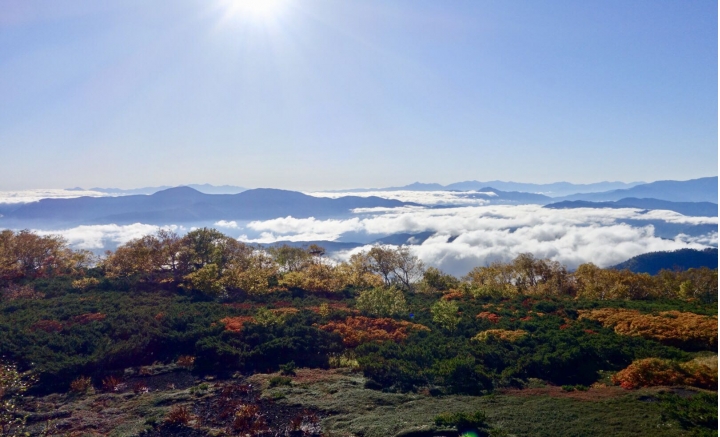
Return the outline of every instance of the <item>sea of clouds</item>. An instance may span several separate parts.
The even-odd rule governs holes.
[[[357,192],[306,192],[305,194],[311,195],[317,197],[322,197],[337,198],[347,196],[369,197],[373,196],[432,206],[444,206],[457,205],[476,206],[488,204],[490,200],[498,195],[493,192],[469,191],[421,191],[400,190],[396,191],[379,191]]]
[[[420,244],[411,246],[412,251],[426,263],[453,274],[462,275],[474,267],[496,261],[508,261],[521,253],[529,252],[538,257],[559,261],[572,269],[585,262],[592,262],[602,267],[610,266],[642,253],[714,246],[718,244],[718,232],[695,237],[679,234],[673,239],[661,238],[655,235],[653,225],[637,226],[622,223],[623,219],[646,220],[662,220],[675,223],[718,224],[718,217],[686,217],[670,211],[653,211],[648,213],[635,209],[549,209],[534,205],[506,206],[491,205],[478,207],[415,209],[400,208],[396,211],[360,215],[343,219],[326,219],[286,217],[260,221],[242,222],[227,220],[214,223],[214,227],[247,243],[272,243],[278,241],[336,241],[346,235],[366,235],[368,240],[394,234],[432,232],[432,236]],[[137,223],[130,225],[106,225],[84,226],[61,230],[34,230],[42,234],[61,234],[74,247],[99,251],[163,229],[173,230],[181,234],[194,228],[174,225],[158,226]],[[345,259],[357,252],[371,247],[367,245],[331,255],[338,259]]]
[[[322,240],[336,240],[346,233],[363,233],[380,236],[401,233],[433,232],[434,235],[419,245],[412,246],[412,250],[427,263],[455,274],[464,274],[473,267],[495,261],[508,261],[522,253],[529,252],[538,257],[556,260],[573,269],[583,262],[592,262],[603,267],[613,265],[632,257],[646,252],[717,246],[717,232],[700,237],[691,237],[681,234],[672,239],[664,239],[655,235],[653,225],[637,226],[622,223],[622,219],[643,220],[661,220],[671,223],[698,224],[718,224],[718,217],[687,217],[671,211],[651,211],[646,213],[637,209],[550,209],[535,205],[493,206],[405,210],[342,220],[300,219],[289,217],[247,223],[245,228],[260,233],[256,238],[240,237],[250,242],[267,243],[282,240],[299,241]],[[368,249],[363,247],[337,254],[342,259],[358,251]]]

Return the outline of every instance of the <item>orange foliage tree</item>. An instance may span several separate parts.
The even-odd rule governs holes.
[[[389,341],[400,342],[406,339],[411,331],[430,331],[426,326],[405,321],[398,321],[388,318],[372,318],[361,316],[353,316],[339,322],[334,321],[318,327],[322,330],[339,333],[342,338],[343,343],[346,347],[353,348],[363,343],[378,341]]]

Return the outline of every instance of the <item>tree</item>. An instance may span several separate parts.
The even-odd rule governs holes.
[[[356,301],[356,306],[359,310],[376,316],[385,317],[397,315],[403,315],[408,313],[407,305],[402,291],[394,287],[377,287],[372,289],[361,292]]]
[[[398,284],[408,290],[413,290],[413,283],[420,279],[424,271],[424,265],[420,259],[411,253],[409,247],[405,246],[396,247],[376,245],[367,254],[367,262],[372,272],[380,275],[384,280],[386,285]]]
[[[423,274],[423,281],[426,286],[436,291],[445,291],[457,288],[460,286],[458,279],[451,275],[443,273],[442,271],[434,267],[428,267]]]
[[[311,260],[312,255],[307,251],[300,248],[293,247],[286,245],[272,247],[268,248],[268,252],[273,258],[283,272],[296,272],[304,269]]]
[[[69,248],[66,241],[62,237],[54,235],[40,236],[27,230],[23,230],[16,233],[10,230],[5,230],[0,233],[0,281],[10,281],[23,278],[51,277],[61,274],[75,274],[87,267],[95,260],[89,251],[75,251]]]
[[[457,302],[444,300],[440,299],[431,308],[431,312],[433,316],[433,322],[450,332],[453,332],[459,323],[461,318],[458,313],[459,307]]]

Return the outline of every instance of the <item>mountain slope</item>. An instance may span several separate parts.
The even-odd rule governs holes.
[[[613,202],[594,202],[581,200],[573,201],[563,201],[543,206],[546,208],[558,209],[593,208],[633,208],[653,210],[665,210],[674,211],[687,216],[714,217],[718,215],[718,205],[711,202],[675,202],[653,199],[624,198]]]
[[[649,198],[677,202],[707,202],[718,203],[718,176],[682,181],[659,181],[646,184],[638,185],[628,189],[615,190],[598,193],[581,193],[570,195],[557,200],[564,200],[610,201],[614,201],[629,197],[636,198]]]
[[[707,267],[713,269],[718,269],[718,248],[709,248],[704,250],[686,249],[682,249],[670,252],[655,252],[639,255],[617,265],[612,267],[615,269],[627,269],[637,273],[642,273],[657,274],[661,269],[674,270],[687,270],[691,268],[696,268]]]
[[[289,216],[300,217],[324,217],[348,214],[352,208],[393,207],[406,205],[410,203],[376,197],[363,197],[349,196],[336,199],[315,197],[292,191],[269,189],[255,189],[232,195],[221,195],[205,194],[188,187],[176,187],[149,195],[136,195],[116,197],[85,197],[66,199],[44,199],[38,202],[27,204],[7,214],[0,221],[2,225],[9,222],[27,223],[44,222],[75,224],[93,224],[114,223],[118,224],[141,223],[160,224],[215,220],[255,220]]]

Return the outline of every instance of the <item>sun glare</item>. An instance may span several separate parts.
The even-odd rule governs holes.
[[[226,2],[229,13],[236,17],[244,19],[261,20],[266,20],[276,18],[283,10],[287,0],[232,0]]]

